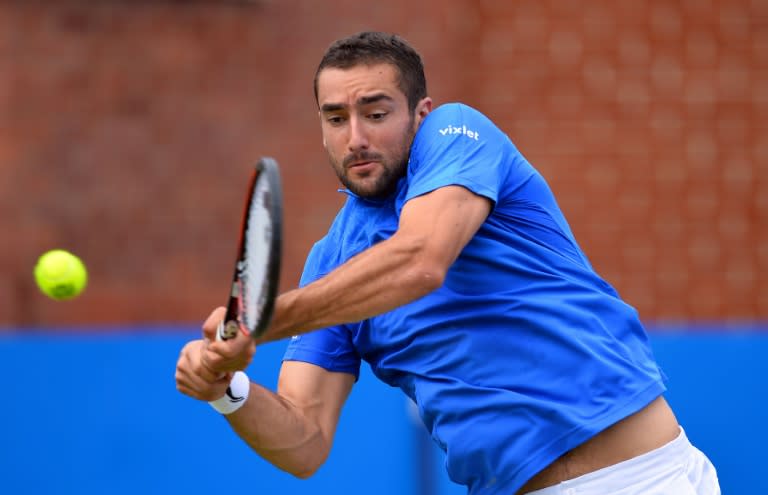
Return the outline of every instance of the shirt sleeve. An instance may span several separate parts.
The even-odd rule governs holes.
[[[341,325],[322,329],[298,336],[292,337],[284,355],[283,361],[301,361],[319,366],[329,371],[348,373],[354,375],[356,380],[359,378],[361,359],[352,345],[350,331]]]
[[[282,361],[301,361],[319,366],[329,371],[350,373],[358,380],[361,360],[353,344],[351,331],[344,324],[313,331],[306,334],[291,337]],[[329,271],[323,264],[322,247],[322,241],[314,246],[307,259],[299,286],[304,286],[319,278]]]

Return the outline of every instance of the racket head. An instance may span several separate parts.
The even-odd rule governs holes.
[[[270,323],[278,290],[282,243],[282,189],[278,163],[274,158],[263,157],[256,163],[249,182],[242,220],[238,252],[226,314],[218,333],[218,338],[226,340],[235,336],[238,331],[243,331],[255,338],[263,334]]]

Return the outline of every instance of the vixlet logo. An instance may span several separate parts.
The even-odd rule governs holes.
[[[479,133],[475,131],[470,130],[463,124],[461,127],[450,125],[442,129],[439,130],[440,134],[444,136],[447,135],[461,134],[475,140],[479,140]]]

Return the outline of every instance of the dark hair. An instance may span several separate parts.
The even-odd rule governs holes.
[[[314,92],[316,101],[318,101],[318,78],[321,71],[326,68],[348,69],[360,65],[371,65],[381,63],[387,63],[395,66],[398,72],[398,86],[407,98],[409,108],[412,112],[419,101],[427,96],[426,80],[421,58],[415,49],[399,36],[392,34],[380,32],[360,32],[349,37],[337,40],[328,48],[319,65],[314,78]]]

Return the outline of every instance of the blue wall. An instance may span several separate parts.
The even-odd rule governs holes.
[[[366,367],[345,409],[329,461],[312,479],[301,481],[282,473],[251,453],[208,406],[183,396],[174,389],[174,365],[181,347],[198,333],[191,328],[107,329],[48,331],[36,330],[0,331],[0,374],[4,382],[0,412],[0,493],[59,494],[130,494],[211,493],[238,479],[262,494],[387,494],[422,495],[430,483],[434,495],[462,494],[464,490],[450,483],[442,471],[442,455],[431,445],[424,447],[425,433],[413,422],[408,403],[399,391],[377,382]],[[669,328],[650,334],[656,355],[670,380],[668,398],[694,443],[707,453],[718,468],[724,494],[768,493],[768,480],[761,474],[768,433],[763,422],[768,418],[766,378],[768,374],[768,332],[740,330],[692,332]],[[248,375],[269,387],[274,387],[284,344],[278,343],[261,347]],[[428,452],[430,471],[425,474],[423,452]]]

